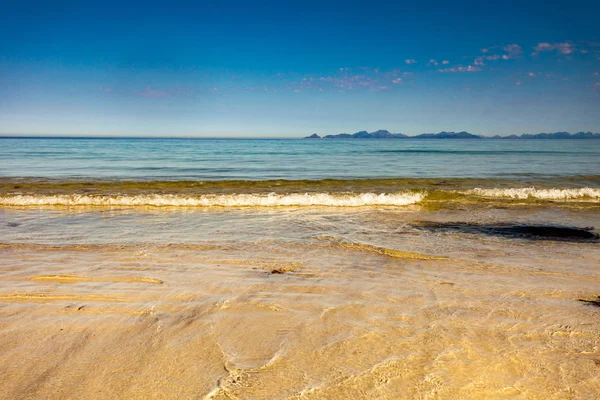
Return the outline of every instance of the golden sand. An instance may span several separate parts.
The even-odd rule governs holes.
[[[32,278],[33,281],[46,282],[53,282],[65,284],[88,282],[109,282],[132,283],[138,283],[161,284],[164,282],[156,278],[134,277],[95,277],[93,278],[89,277],[65,275],[43,275],[41,276],[37,276]]]
[[[449,258],[447,257],[424,254],[376,246],[364,243],[357,243],[332,237],[325,236],[320,238],[322,241],[326,241],[343,248],[367,252],[371,252],[385,255],[391,257],[403,259],[426,260],[444,260]]]
[[[75,294],[59,294],[37,293],[13,293],[9,294],[0,294],[0,301],[33,302],[39,302],[43,303],[47,302],[62,301],[69,300],[67,301],[106,302],[116,302],[129,301],[128,299],[102,295],[98,294],[79,295]]]
[[[600,391],[600,309],[577,300],[596,298],[600,271],[594,270],[595,248],[580,260],[581,269],[565,271],[560,251],[540,269],[499,264],[498,259],[485,263],[466,257],[427,254],[340,241],[308,248],[288,246],[267,253],[246,248],[162,246],[98,247],[63,246],[59,255],[54,248],[0,246],[0,398],[7,399],[595,399]],[[531,255],[532,263],[545,252]]]

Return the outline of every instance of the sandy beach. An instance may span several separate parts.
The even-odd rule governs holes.
[[[600,1],[350,1],[346,0],[96,1],[0,0],[0,400],[600,400]]]
[[[38,243],[17,242],[23,231],[11,234],[0,246],[0,397],[8,399],[301,399],[363,398],[368,399],[594,399],[600,391],[600,308],[578,300],[595,300],[600,282],[598,243],[511,239],[469,234],[433,233],[415,227],[415,220],[444,221],[450,219],[547,218],[548,212],[574,224],[598,223],[596,211],[535,208],[526,210],[428,211],[421,209],[360,208],[356,209],[307,208],[264,210],[189,211],[68,209],[3,209],[0,223],[24,230],[30,218],[48,223],[47,228],[63,227],[56,239],[39,230]],[[89,230],[96,232],[85,244],[78,237]],[[114,242],[117,231],[125,239]]]

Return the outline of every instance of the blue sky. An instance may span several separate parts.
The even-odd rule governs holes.
[[[409,134],[447,130],[464,130],[483,135],[564,131],[600,131],[600,3],[596,1],[503,1],[496,4],[479,1],[424,1],[414,2],[370,1],[283,1],[155,2],[3,1],[0,16],[0,134],[246,137],[299,137],[316,132],[321,134],[383,129]]]

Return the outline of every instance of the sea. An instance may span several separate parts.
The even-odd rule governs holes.
[[[0,137],[0,398],[87,399],[91,398],[256,399],[513,399],[595,399],[600,391],[600,140],[480,139],[336,139],[28,138]]]

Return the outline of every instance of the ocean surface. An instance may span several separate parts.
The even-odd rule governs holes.
[[[596,399],[600,390],[600,308],[594,305],[600,295],[600,140],[435,140],[65,139],[1,138],[0,143],[0,398],[89,399],[233,399]]]
[[[414,178],[463,177],[492,178],[516,178],[597,175],[600,167],[600,140],[355,140],[248,139],[41,139],[1,138],[0,143],[0,177],[37,177],[61,179],[71,179],[168,180],[272,180],[276,179],[297,180],[309,179],[314,180],[333,178],[344,179],[405,177]]]

